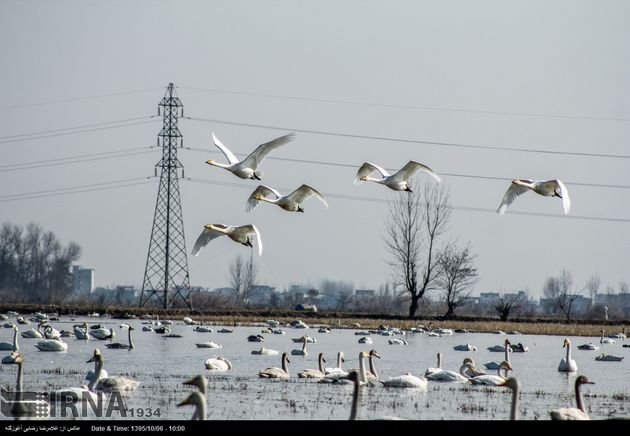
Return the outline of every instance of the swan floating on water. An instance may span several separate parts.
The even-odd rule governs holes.
[[[205,365],[206,369],[215,372],[222,372],[227,371],[232,369],[232,365],[230,361],[223,357],[219,357],[215,358],[211,358],[205,361]]]
[[[207,416],[207,409],[206,396],[199,391],[195,391],[187,395],[189,396],[176,405],[179,407],[186,405],[195,405],[195,410],[190,420],[206,420]]]
[[[0,350],[20,351],[19,350],[18,336],[19,330],[17,326],[13,326],[14,334],[13,341],[11,342],[4,341],[0,342]]]
[[[289,379],[289,373],[287,363],[291,363],[286,352],[283,353],[281,358],[282,364],[281,363],[282,368],[274,367],[269,367],[262,370],[258,373],[259,377],[264,378],[278,378]]]
[[[571,358],[571,343],[569,339],[565,339],[563,343],[563,348],[567,347],[566,358],[561,359],[558,367],[558,371],[565,372],[577,372],[578,368],[575,360]]]
[[[603,353],[601,354],[594,359],[597,361],[621,361],[625,358],[622,356],[613,355],[609,354]]]
[[[577,408],[561,408],[550,411],[551,420],[591,420],[586,411],[586,410],[580,389],[581,385],[586,384],[594,384],[585,376],[581,375],[576,378],[575,385],[575,392]]]
[[[86,363],[95,362],[96,364],[96,368],[95,381],[91,381],[88,387],[91,391],[102,391],[108,393],[115,391],[130,391],[134,390],[139,386],[140,382],[122,376],[114,377],[102,377],[101,374],[104,360],[98,347],[94,352],[92,358]]]
[[[124,349],[131,350],[135,348],[135,346],[132,339],[132,331],[136,329],[130,326],[127,327],[128,331],[128,344],[118,343],[112,343],[106,344],[106,347],[110,349]]]
[[[319,353],[318,358],[318,369],[305,369],[298,373],[298,378],[321,378],[325,376],[324,364],[326,361],[324,358],[324,353]]]

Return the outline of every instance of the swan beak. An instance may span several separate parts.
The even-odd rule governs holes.
[[[190,396],[188,397],[176,405],[178,407],[185,405],[192,404],[191,402],[191,398]]]
[[[380,360],[381,356],[376,352],[374,351],[370,354],[373,355],[375,357],[379,358]]]
[[[363,176],[359,179],[362,181],[366,181],[367,180],[367,176]]]
[[[183,382],[182,384],[187,385],[194,385],[192,386],[196,385],[195,380],[196,379],[192,378],[188,380]]]
[[[213,225],[212,224],[208,224],[203,227],[209,230],[212,230],[213,229]]]
[[[255,198],[256,200],[261,201],[263,197],[260,195],[256,195]]]
[[[214,161],[212,160],[208,160],[204,163],[210,164],[208,165],[213,165],[214,163]]]

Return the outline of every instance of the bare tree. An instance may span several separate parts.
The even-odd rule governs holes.
[[[601,285],[601,280],[599,276],[595,274],[588,279],[586,286],[586,290],[587,289],[591,298],[592,303],[593,305],[595,301],[595,297],[598,292]]]
[[[437,245],[447,228],[451,213],[448,191],[440,185],[426,184],[423,191],[416,191],[412,193],[404,192],[399,194],[395,202],[391,203],[385,238],[385,244],[391,257],[388,263],[393,271],[395,285],[403,286],[410,298],[409,313],[410,318],[414,316],[426,292],[437,289],[438,283],[441,273]]]
[[[257,269],[253,261],[253,257],[251,255],[249,260],[246,260],[240,255],[234,259],[229,268],[230,285],[235,289],[235,304],[245,304],[246,306],[252,288],[257,276]]]
[[[438,262],[442,273],[438,281],[439,285],[443,290],[445,303],[447,308],[444,318],[451,317],[456,309],[471,302],[470,295],[472,291],[471,287],[475,285],[478,279],[478,274],[474,264],[475,255],[471,254],[470,247],[460,248],[454,244],[450,244],[443,249],[439,258]]]
[[[570,272],[563,270],[559,277],[548,277],[544,283],[543,290],[544,295],[553,300],[555,307],[559,309],[564,315],[569,322],[571,318],[572,305],[579,296],[580,292],[572,292],[573,280]]]
[[[515,294],[505,295],[501,296],[499,300],[494,305],[495,311],[499,314],[501,321],[507,321],[509,316],[512,312],[520,309],[527,301],[527,297],[525,292],[519,292]]]

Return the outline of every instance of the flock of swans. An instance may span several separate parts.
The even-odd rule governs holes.
[[[212,133],[213,143],[223,154],[229,163],[223,163],[207,159],[206,164],[225,169],[241,179],[262,180],[262,173],[257,169],[263,160],[274,150],[293,141],[296,133],[287,134],[260,145],[241,161]],[[366,182],[374,182],[385,186],[392,190],[412,192],[410,179],[420,171],[434,178],[437,182],[441,182],[440,176],[427,165],[411,160],[393,174],[375,163],[365,162],[359,167],[354,180],[355,184]],[[310,186],[304,184],[289,194],[283,195],[274,188],[261,184],[251,193],[246,202],[245,211],[250,212],[262,202],[274,204],[288,212],[304,212],[302,203],[312,197],[316,198],[328,207],[327,203],[322,194]],[[564,213],[568,214],[571,204],[568,191],[562,180],[544,180],[513,179],[496,212],[502,215],[517,197],[529,191],[548,197],[556,197],[562,199]],[[258,245],[258,253],[262,256],[262,244],[260,232],[255,225],[251,224],[237,226],[216,223],[205,225],[192,250],[192,255],[197,256],[210,241],[221,236],[227,236],[239,244],[252,247],[254,242]],[[380,179],[371,175],[375,173],[380,174]]]
[[[401,388],[426,390],[430,382],[452,382],[485,386],[508,387],[518,393],[521,382],[509,376],[509,372],[518,372],[518,365],[509,359],[512,353],[526,353],[530,349],[521,343],[514,344],[506,338],[502,344],[487,347],[487,351],[503,353],[503,360],[485,362],[482,370],[469,355],[464,357],[458,371],[442,368],[442,352],[437,352],[437,365],[419,373],[408,372],[383,378],[377,371],[376,360],[382,357],[375,349],[359,352],[358,368],[346,370],[343,366],[345,360],[344,351],[337,351],[336,367],[325,367],[326,360],[323,352],[318,353],[317,368],[305,368],[295,373],[298,379],[314,380],[320,383],[347,384],[355,383],[352,411],[352,415],[356,417],[358,408],[357,397],[362,389],[379,386],[392,389]],[[36,350],[48,352],[67,352],[67,343],[61,341],[61,337],[74,337],[76,341],[101,340],[108,351],[125,350],[132,353],[136,348],[132,334],[136,329],[130,324],[120,324],[119,328],[127,331],[127,343],[112,342],[116,331],[98,324],[90,326],[85,322],[73,326],[73,331],[56,330],[48,320],[35,319],[38,323],[37,329],[30,329],[19,334],[19,328],[14,325],[4,324],[13,328],[13,342],[0,342],[0,350],[12,351],[10,355],[2,359],[2,364],[13,364],[18,366],[16,391],[22,391],[24,358],[17,340],[20,336],[24,339],[37,339]],[[83,383],[78,386],[68,387],[50,392],[50,400],[71,395],[79,402],[98,395],[106,395],[116,391],[133,392],[141,383],[125,376],[111,376],[105,368],[105,357],[100,348],[95,349],[87,363],[94,363],[94,369],[87,372]],[[262,379],[292,379],[290,356],[308,356],[308,344],[318,344],[317,339],[307,334],[292,338],[290,342],[302,344],[300,348],[284,351],[272,350],[264,346],[265,334],[286,334],[277,321],[269,320],[265,329],[259,334],[252,334],[243,338],[243,342],[257,342],[264,345],[259,349],[251,350],[252,355],[280,356],[280,365],[264,367],[256,375]],[[360,337],[357,342],[364,345],[367,335],[387,336],[426,333],[427,337],[437,338],[454,335],[457,330],[417,326],[408,332],[400,329],[382,326],[375,330],[358,330],[353,333]],[[194,419],[204,419],[207,415],[206,395],[207,387],[206,375],[199,375],[185,383],[199,387],[199,392],[191,394],[177,406],[195,405]],[[589,419],[580,392],[580,386],[592,383],[584,376],[578,376],[575,388],[577,408],[550,411],[550,417],[554,419]],[[233,371],[233,362],[222,356],[205,359],[204,366],[208,374]],[[578,365],[572,355],[572,344],[568,338],[563,341],[566,354],[557,367],[558,372],[577,373]],[[174,323],[170,320],[142,322],[151,329],[141,331],[162,333],[163,337],[182,337],[185,335],[172,335],[168,327]],[[467,343],[453,346],[453,350],[468,353],[477,352],[478,346]],[[221,344],[211,341],[194,342],[198,348],[224,348]],[[603,353],[594,359],[598,361],[620,361],[624,357]],[[601,329],[600,347],[615,347],[613,337],[605,337]],[[210,326],[195,325],[191,330],[194,334],[215,332]],[[389,345],[409,346],[409,341],[395,338],[386,340]],[[286,325],[298,329],[308,329],[307,325],[299,320]],[[599,346],[587,347],[588,343],[577,347],[582,350],[598,350]],[[221,328],[216,333],[233,334],[235,329]],[[188,317],[183,323],[192,327],[196,323]],[[610,336],[625,339],[625,331]],[[317,333],[328,333],[332,329],[321,327]],[[516,417],[517,405],[512,404],[512,416]],[[43,344],[64,344],[52,346]]]

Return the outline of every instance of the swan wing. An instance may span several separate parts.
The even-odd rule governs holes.
[[[295,133],[290,133],[263,144],[259,145],[248,157],[243,160],[243,166],[255,170],[262,160],[273,150],[294,140],[295,138]]]
[[[218,147],[228,160],[230,164],[234,164],[239,162],[238,160],[232,152],[215,136],[214,132],[212,132],[213,141],[215,146]]]
[[[197,239],[193,248],[192,253],[193,256],[197,256],[202,249],[212,240],[225,234],[212,229],[204,228],[204,229]],[[220,224],[216,224],[212,225],[214,226],[226,228],[228,227]]]
[[[288,199],[297,203],[300,204],[307,199],[311,197],[314,197],[321,201],[327,208],[329,206],[323,196],[315,189],[305,184],[304,184],[287,196]]]
[[[383,178],[389,177],[390,175],[385,169],[375,164],[369,162],[365,162],[359,169],[355,177],[354,184],[358,184],[362,183],[361,178],[369,175],[375,171],[379,172]]]
[[[276,190],[270,187],[263,185],[259,185],[252,193],[249,197],[246,204],[245,209],[246,212],[250,212],[252,210],[260,204],[260,201],[255,198],[260,195],[260,196],[267,197],[271,195],[275,196],[276,199],[281,197],[281,194]]]
[[[569,214],[568,213],[570,209],[571,205],[569,194],[567,189],[563,182],[560,180],[556,180],[561,192],[563,204],[563,206],[565,214]]]
[[[253,225],[246,225],[236,228],[240,231],[244,232],[247,236],[248,238],[253,234],[257,235],[256,236],[256,241],[258,245],[259,256],[261,256],[263,247],[262,246],[262,242],[259,230]]]
[[[401,182],[407,180],[420,171],[425,172],[435,178],[439,182],[441,182],[441,179],[438,174],[428,167],[422,164],[415,161],[410,161],[391,177],[395,182]]]
[[[512,183],[506,192],[497,211],[497,213],[501,215],[505,213],[505,211],[509,205],[511,205],[514,200],[520,195],[530,190],[528,187],[516,184],[517,183]]]
[[[581,410],[577,408],[559,408],[561,409],[551,410],[550,415],[552,420],[590,420],[589,416]]]

